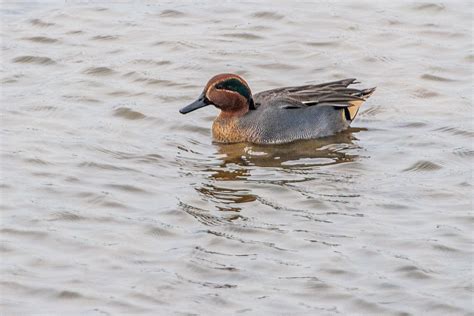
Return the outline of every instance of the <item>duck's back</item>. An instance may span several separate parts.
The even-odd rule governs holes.
[[[238,128],[244,132],[248,141],[256,143],[284,143],[296,140],[317,138],[332,135],[347,128],[353,120],[358,112],[360,106],[373,92],[375,88],[362,90],[347,88],[350,84],[355,83],[354,78],[314,85],[308,85],[270,90],[254,94],[255,109],[251,110],[238,120]]]

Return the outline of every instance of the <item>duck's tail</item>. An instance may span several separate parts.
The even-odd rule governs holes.
[[[345,108],[344,114],[346,119],[350,121],[354,120],[354,119],[358,113],[360,106],[373,94],[376,89],[376,87],[361,90],[357,93],[357,97],[358,97],[362,100],[352,100],[348,102],[349,106]]]

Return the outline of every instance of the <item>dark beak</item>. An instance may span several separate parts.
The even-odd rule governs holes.
[[[181,109],[178,111],[182,114],[186,114],[193,111],[206,106],[210,104],[210,103],[204,95],[204,93],[200,95],[200,96],[197,100]]]

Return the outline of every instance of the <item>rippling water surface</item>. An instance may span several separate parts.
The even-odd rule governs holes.
[[[473,59],[472,2],[310,2],[162,2],[55,1],[44,4],[6,2],[1,5],[2,28],[1,107],[1,309],[4,314],[157,314],[286,314],[461,315],[473,313],[472,189],[473,129],[472,85]],[[364,87],[378,86],[378,90],[363,107],[352,129],[333,137],[278,146],[257,146],[249,144],[218,145],[211,142],[210,127],[217,110],[207,108],[182,117],[177,110],[196,98],[212,74],[234,71],[247,79],[254,92],[277,87],[357,77]]]

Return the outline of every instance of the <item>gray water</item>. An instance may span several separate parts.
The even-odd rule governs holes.
[[[3,315],[57,314],[104,315],[128,314],[359,315],[473,315],[472,161],[473,157],[473,5],[471,1],[413,2],[324,1],[320,2],[215,2],[53,1],[1,4],[2,35],[1,98],[1,277],[0,310]],[[333,137],[278,146],[257,146],[250,144],[219,145],[212,142],[210,127],[218,110],[209,107],[182,117],[177,110],[195,99],[211,75],[224,72],[237,72],[248,81],[253,91],[356,77],[363,87],[378,86],[376,93],[365,103],[351,129]]]

